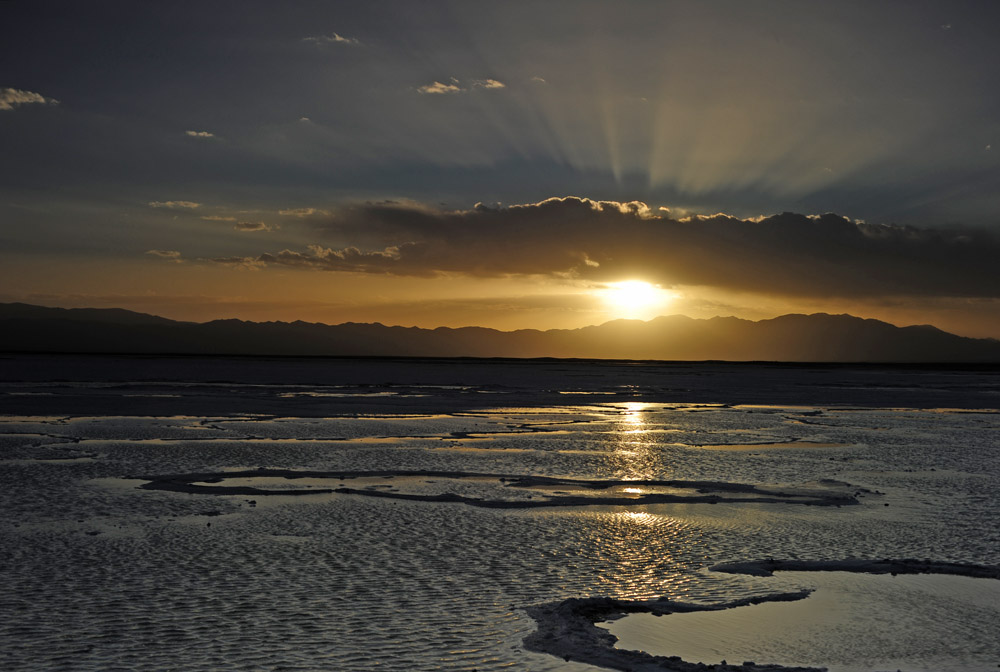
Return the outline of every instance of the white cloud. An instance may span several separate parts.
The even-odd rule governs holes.
[[[312,43],[318,46],[335,45],[361,45],[360,40],[343,36],[335,32],[329,35],[311,36],[303,38],[303,41]]]
[[[184,132],[186,135],[191,137],[206,138],[211,138],[216,136],[213,133],[205,131],[198,131],[188,130]]]
[[[2,88],[0,91],[0,110],[12,110],[18,106],[28,104],[42,104],[57,105],[59,101],[46,97],[34,92],[10,88]]]
[[[200,203],[185,201],[167,201],[163,202],[157,201],[152,201],[147,204],[154,208],[179,209],[194,209],[200,207]]]

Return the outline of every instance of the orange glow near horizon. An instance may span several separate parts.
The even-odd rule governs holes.
[[[198,263],[162,263],[158,260],[64,259],[56,267],[28,259],[11,259],[0,266],[0,302],[16,302],[64,308],[121,308],[177,320],[199,322],[228,318],[252,321],[297,321],[338,324],[348,321],[424,328],[477,326],[505,331],[520,329],[576,329],[624,318],[648,320],[677,313],[697,320],[729,315],[748,320],[770,319],[788,313],[847,313],[903,326],[928,323],[957,335],[995,339],[1000,332],[1000,302],[989,298],[958,301],[948,296],[917,299],[890,304],[880,299],[822,298],[774,295],[681,284],[666,289],[635,279],[620,283],[639,289],[634,296],[619,290],[621,285],[524,277],[483,278],[460,276],[420,278],[354,273],[318,273],[294,270],[249,272]],[[130,278],[124,287],[121,277]]]

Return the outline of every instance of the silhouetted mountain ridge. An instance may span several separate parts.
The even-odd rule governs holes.
[[[0,319],[57,319],[78,322],[94,322],[114,324],[130,324],[135,325],[144,324],[163,325],[179,323],[170,319],[118,308],[76,308],[68,309],[47,307],[21,303],[0,304]]]
[[[661,316],[649,321],[617,320],[576,329],[502,331],[481,327],[431,329],[350,322],[337,325],[303,322],[252,322],[235,319],[221,319],[203,323],[181,322],[121,309],[66,309],[16,304],[0,304],[0,350],[11,352],[71,352],[104,353],[349,356],[510,357],[528,358],[547,357],[618,359],[855,362],[1000,362],[1000,340],[959,337],[927,324],[904,327],[849,315],[791,314],[756,322],[734,317],[696,319],[681,315]]]

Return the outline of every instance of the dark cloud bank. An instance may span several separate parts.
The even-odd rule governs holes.
[[[337,212],[319,226],[318,236],[344,246],[312,244],[307,251],[287,250],[250,257],[217,258],[212,261],[249,267],[283,266],[307,269],[428,276],[449,272],[484,277],[512,275],[568,276],[604,282],[636,277],[666,285],[700,285],[795,296],[863,297],[892,296],[1000,297],[1000,242],[987,230],[955,227],[934,229],[854,221],[834,213],[817,216],[788,213],[753,219],[740,219],[723,214],[675,218],[665,209],[654,211],[640,202],[621,203],[569,197],[507,207],[479,205],[468,211],[442,211],[415,204],[388,202],[352,206]]]

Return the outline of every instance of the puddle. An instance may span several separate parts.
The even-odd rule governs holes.
[[[996,624],[1000,622],[1000,580],[944,575],[872,575],[847,572],[780,572],[775,580],[783,585],[816,588],[806,599],[789,602],[770,602],[715,611],[667,614],[659,617],[649,613],[630,614],[620,619],[598,624],[619,638],[616,648],[666,656],[679,656],[686,661],[708,664],[754,662],[760,664],[805,665],[829,668],[830,672],[869,672],[889,669],[910,672],[967,672],[996,670],[1000,656],[1000,641],[996,637]]]

